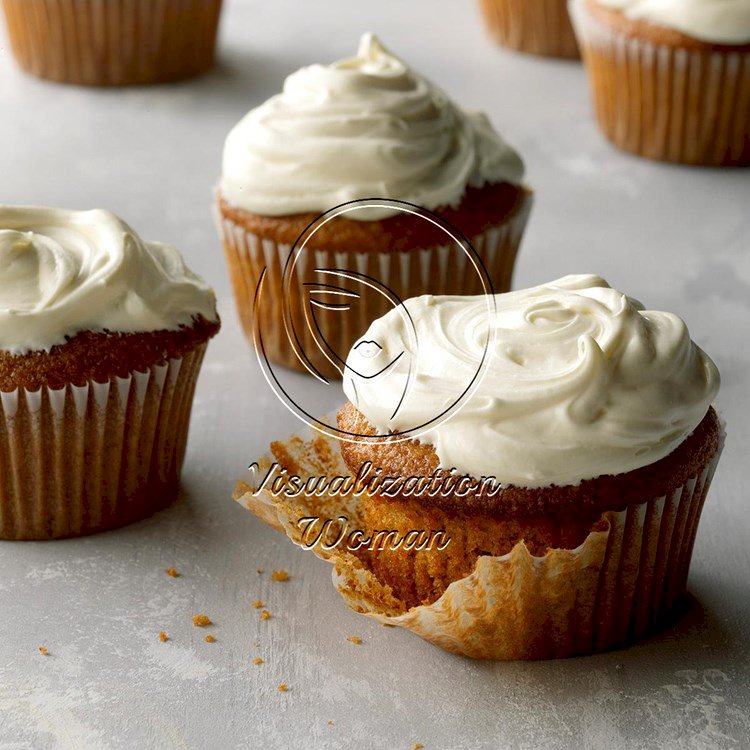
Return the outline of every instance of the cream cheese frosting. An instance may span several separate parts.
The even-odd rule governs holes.
[[[750,42],[750,0],[596,0],[599,4],[620,10],[628,17],[675,29],[687,35],[703,41],[720,44],[742,44]]]
[[[224,147],[221,189],[227,201],[251,213],[274,216],[326,211],[343,202],[368,198],[387,198],[407,201],[431,209],[459,204],[467,186],[480,187],[487,183],[507,182],[519,184],[523,176],[523,164],[519,156],[494,130],[485,114],[464,112],[437,87],[414,72],[388,51],[372,33],[362,36],[357,56],[327,65],[311,65],[287,77],[282,92],[248,113],[229,133]],[[348,213],[347,217],[359,220],[378,220],[397,213],[393,208],[376,208]]]
[[[145,242],[126,224],[112,213],[103,210],[73,211],[52,208],[0,206],[0,350],[16,354],[49,349],[82,330],[136,332],[176,329],[193,321],[197,315],[214,322],[217,318],[214,294],[210,287],[186,267],[178,251],[172,245]]]
[[[715,363],[691,340],[686,325],[677,315],[648,310],[595,275],[574,275],[532,288],[491,296],[424,296],[411,299],[393,310],[374,322],[349,354],[343,387],[349,399],[382,434],[412,430],[411,435],[433,445],[443,468],[519,486],[573,485],[596,476],[623,473],[648,465],[671,453],[699,424],[717,393],[720,380]],[[451,415],[420,433],[417,427],[433,420],[448,408]]]

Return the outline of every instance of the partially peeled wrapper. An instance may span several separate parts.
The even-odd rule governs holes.
[[[447,651],[479,659],[508,660],[555,658],[595,653],[637,637],[654,628],[684,592],[700,514],[724,441],[697,474],[667,496],[658,496],[619,512],[604,512],[585,540],[575,549],[552,549],[542,556],[532,555],[522,540],[505,556],[480,556],[471,574],[450,584],[438,600],[409,609],[368,567],[366,558],[339,545],[310,544],[305,518],[318,517],[321,526],[329,519],[334,530],[344,516],[349,529],[365,529],[356,492],[303,493],[284,498],[283,486],[292,475],[303,480],[350,476],[335,438],[308,430],[271,444],[271,452],[258,460],[254,478],[264,478],[276,463],[280,468],[276,485],[239,482],[234,498],[258,518],[333,565],[333,583],[349,607],[386,625],[402,627]]]

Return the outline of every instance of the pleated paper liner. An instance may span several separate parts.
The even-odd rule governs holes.
[[[480,0],[480,6],[487,28],[495,40],[503,46],[527,53],[544,56],[575,59],[579,57],[578,46],[568,13],[567,0]]]
[[[331,268],[368,275],[396,293],[402,300],[423,294],[480,294],[483,290],[479,275],[463,251],[456,246],[447,245],[394,253],[314,251],[314,257],[304,253],[299,254],[296,268],[294,294],[285,296],[283,292],[283,274],[292,246],[253,234],[222,212],[218,201],[214,213],[225,253],[239,316],[246,336],[252,343],[255,323],[253,314],[256,291],[261,274],[265,271],[262,312],[263,342],[266,355],[271,361],[299,370],[305,371],[289,339],[284,321],[285,304],[300,339],[300,347],[316,368],[327,377],[340,377],[340,373],[333,367],[305,321],[309,292],[304,283],[314,278],[314,269]],[[516,256],[532,205],[533,194],[524,190],[524,198],[507,220],[469,239],[486,270],[496,292],[509,291]],[[326,311],[316,313],[322,335],[331,348],[344,360],[353,344],[365,333],[371,322],[390,310],[385,296],[373,295],[366,303],[355,306],[344,315]]]
[[[31,74],[56,81],[82,85],[105,86],[140,85],[187,79],[208,70],[213,64],[218,24],[222,0],[3,0],[11,47],[20,67]]]
[[[750,45],[743,51],[730,48],[726,51],[697,48],[691,49],[667,43],[658,44],[611,27],[595,17],[587,6],[588,0],[571,0],[570,9],[587,69],[593,103],[598,123],[605,136],[619,148],[649,158],[693,165],[716,166],[750,166]]]
[[[700,515],[721,450],[723,434],[718,451],[699,473],[667,496],[656,497],[620,512],[605,512],[581,545],[574,549],[555,549],[542,556],[533,556],[521,541],[503,557],[480,556],[471,575],[453,582],[436,602],[408,609],[367,567],[366,562],[340,546],[314,545],[312,552],[333,564],[333,582],[349,607],[388,625],[403,627],[443,649],[473,658],[503,660],[554,658],[596,653],[640,636],[658,624],[684,591]],[[335,439],[308,431],[271,445],[272,452],[260,459],[253,486],[240,481],[234,498],[255,515],[302,547],[311,537],[303,537],[305,518],[320,517],[319,530],[327,519],[350,530],[363,529],[355,494],[302,495],[291,499],[274,495],[272,484],[259,488],[260,480],[276,461],[286,473],[307,478],[349,476]]]
[[[143,518],[173,502],[178,490],[179,476],[185,452],[194,389],[206,347],[205,342],[181,358],[102,383],[90,382],[82,386],[68,385],[59,389],[43,388],[36,391],[18,390],[0,393],[0,539],[48,539],[89,534]]]

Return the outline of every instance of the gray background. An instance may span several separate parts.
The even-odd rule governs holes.
[[[408,747],[419,741],[428,748],[521,747],[746,747],[750,735],[748,653],[750,528],[745,487],[750,419],[747,395],[750,360],[750,176],[747,171],[713,171],[656,164],[619,154],[600,138],[591,117],[584,73],[579,64],[532,59],[496,49],[484,34],[476,6],[454,0],[304,3],[228,0],[221,33],[221,66],[201,80],[180,85],[125,91],[84,90],[40,82],[18,72],[0,36],[0,202],[112,208],[148,238],[175,242],[193,267],[215,285],[225,326],[211,345],[198,389],[181,501],[148,521],[94,538],[50,543],[0,543],[0,746],[4,748],[247,747]],[[689,584],[697,601],[676,628],[635,646],[596,657],[544,663],[477,663],[446,654],[405,632],[384,628],[349,611],[331,586],[329,567],[265,527],[229,498],[236,479],[269,442],[298,428],[294,417],[274,398],[239,332],[224,265],[208,209],[225,134],[243,113],[279,89],[284,76],[304,64],[352,55],[364,30],[374,30],[414,67],[439,83],[467,107],[482,108],[524,156],[537,201],[517,267],[515,286],[526,286],[573,272],[596,272],[653,308],[672,310],[687,319],[693,337],[715,358],[724,378],[718,405],[728,423],[728,443],[699,532]],[[190,619],[198,611],[212,616],[217,643],[207,645]],[[286,584],[270,583],[267,571],[285,565],[293,578]],[[260,596],[275,616],[263,623],[249,603]],[[314,398],[322,409],[337,404],[343,397],[335,390]],[[161,571],[174,564],[184,575],[174,581]],[[252,666],[254,640],[265,665]],[[163,628],[173,639],[165,645],[156,639]],[[364,639],[360,647],[345,641],[353,633]],[[275,689],[283,681],[292,687],[286,695]]]

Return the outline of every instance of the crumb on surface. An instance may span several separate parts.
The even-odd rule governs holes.
[[[212,622],[208,616],[204,614],[197,614],[193,616],[192,620],[195,627],[204,627],[208,625],[212,624]]]
[[[204,640],[208,643],[213,643],[217,640],[216,639],[215,637],[211,635],[207,635]]]
[[[281,692],[286,692],[289,690],[289,686],[287,684],[283,683],[278,686],[278,690]]]
[[[257,649],[259,645],[257,641],[255,641],[252,643],[252,647]]]
[[[289,580],[289,573],[283,568],[279,570],[272,570],[272,580],[278,582],[284,582]]]
[[[420,743],[413,743],[411,747],[411,750],[422,750],[424,747],[424,745]]]
[[[262,568],[257,568],[256,570],[258,574],[262,574],[264,573],[264,569]]]
[[[253,608],[258,609],[263,608],[264,604],[262,600],[258,599],[258,600],[253,601],[252,606]]]
[[[347,638],[347,642],[348,641],[356,645],[359,645],[363,643],[362,639],[358,636],[352,635]]]
[[[40,646],[39,648],[39,652],[44,656],[50,655],[49,654],[49,652],[47,648],[43,646]]]
[[[334,725],[334,722],[331,720],[330,720],[326,722],[327,725],[332,726]]]
[[[176,578],[180,576],[180,573],[174,568],[166,568],[164,572],[169,576],[173,578]]]
[[[159,632],[159,641],[164,642],[168,641],[168,637],[166,632],[162,630],[162,631]]]
[[[252,662],[254,665],[258,665],[263,664],[264,660],[263,659],[259,657],[255,657],[252,661]]]
[[[271,618],[271,614],[267,609],[263,609],[263,610],[260,615],[260,619],[262,620],[266,620]]]

